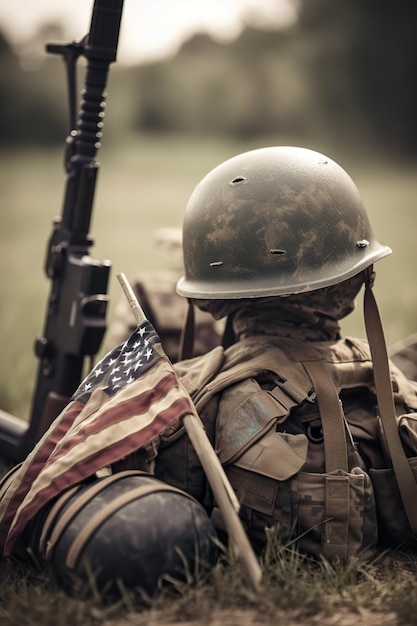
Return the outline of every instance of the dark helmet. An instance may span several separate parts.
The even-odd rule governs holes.
[[[336,163],[326,156],[311,150],[295,147],[268,147],[247,152],[231,158],[215,168],[198,184],[191,196],[186,209],[183,226],[183,249],[185,276],[178,281],[177,292],[184,297],[198,299],[229,299],[287,295],[306,292],[339,283],[357,274],[391,252],[390,248],[379,244],[375,237],[357,188],[348,174]]]
[[[42,522],[34,525],[30,539],[31,551],[44,566],[48,564],[59,583],[71,590],[82,588],[91,583],[93,577],[97,588],[111,594],[117,593],[121,583],[125,588],[142,588],[148,595],[153,595],[170,581],[195,581],[197,576],[209,571],[216,561],[218,554],[214,528],[204,508],[188,494],[165,483],[146,473],[126,471],[94,481],[88,485],[78,486],[64,493],[42,513]]]

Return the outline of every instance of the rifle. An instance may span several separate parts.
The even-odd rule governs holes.
[[[110,64],[116,60],[116,56],[123,4],[123,0],[94,0],[90,31],[81,41],[67,44],[46,44],[47,52],[61,55],[66,65],[68,85],[70,116],[70,133],[66,140],[65,165],[67,176],[61,216],[54,219],[51,235],[48,242],[44,270],[51,283],[43,334],[35,340],[35,354],[40,360],[30,416],[27,422],[0,410],[0,455],[12,461],[22,460],[65,406],[81,381],[86,357],[92,358],[97,354],[106,329],[107,287],[111,264],[109,261],[98,262],[88,254],[94,240],[88,235],[99,164],[96,160],[102,132],[106,94],[105,90]],[[76,115],[76,65],[79,56],[84,56],[87,62],[84,85],[77,120]]]

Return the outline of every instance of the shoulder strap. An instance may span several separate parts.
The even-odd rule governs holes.
[[[195,315],[194,306],[192,300],[188,298],[188,306],[186,320],[181,332],[179,350],[179,360],[181,361],[187,359],[193,358],[194,339],[195,331]]]
[[[417,484],[400,439],[395,411],[386,345],[381,321],[376,301],[372,289],[375,277],[372,268],[368,269],[364,300],[364,313],[366,330],[371,351],[374,368],[374,378],[378,404],[380,415],[384,430],[386,440],[402,501],[412,532],[417,535]]]
[[[296,361],[288,358],[283,351],[276,346],[268,345],[267,340],[263,343],[260,338],[250,338],[232,346],[223,353],[225,358],[221,367],[212,378],[191,395],[197,411],[201,411],[213,395],[234,384],[248,378],[255,378],[260,374],[266,371],[272,372],[276,377],[280,388],[288,398],[291,405],[300,403],[309,397],[311,390],[311,380],[301,365]],[[286,399],[275,398],[287,405]]]
[[[338,470],[342,470],[348,473],[348,459],[344,416],[338,393],[332,378],[325,364],[321,361],[304,361],[303,364],[312,381],[317,397],[323,433],[325,462],[325,468],[327,473]]]

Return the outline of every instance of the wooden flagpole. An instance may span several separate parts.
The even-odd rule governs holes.
[[[217,502],[230,538],[236,558],[240,564],[247,581],[254,592],[259,592],[262,575],[261,567],[245,532],[238,514],[240,505],[229,481],[205,431],[201,419],[195,409],[193,412],[185,416],[183,422],[187,433],[196,451]],[[117,276],[138,325],[145,321],[146,317],[124,273],[119,273]],[[179,380],[181,387],[185,395],[189,397],[191,407],[195,407],[187,391]]]

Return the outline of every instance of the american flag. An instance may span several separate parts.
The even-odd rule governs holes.
[[[180,422],[182,418],[193,410],[190,399],[179,383],[171,363],[163,351],[158,335],[150,323],[146,320],[135,329],[127,341],[105,356],[82,382],[69,403],[25,460],[0,489],[0,549],[4,556],[9,556],[27,524],[45,504],[65,489],[82,481],[104,467],[110,466],[138,450],[158,441],[162,433],[170,426]]]

